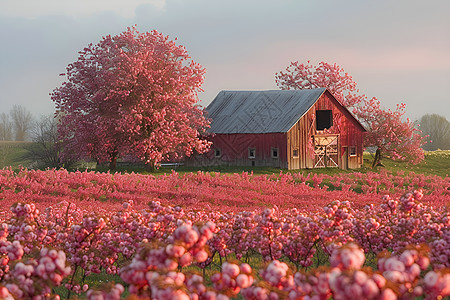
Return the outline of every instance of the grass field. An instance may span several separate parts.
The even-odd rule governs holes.
[[[376,171],[383,168],[391,172],[413,172],[428,175],[437,175],[443,177],[450,175],[450,150],[425,151],[425,160],[416,165],[409,164],[408,162],[394,161],[386,158],[382,160],[383,165],[372,169],[371,165],[373,158],[371,154],[367,153],[364,154],[364,167],[356,170],[343,170],[335,168],[292,170],[289,172],[314,173],[320,174],[325,173],[330,175],[342,173],[361,172],[363,173],[372,171]],[[226,167],[222,166],[202,167],[190,167],[180,166],[178,167],[163,167],[150,173],[154,175],[169,173],[174,170],[181,174],[185,173],[201,171],[210,172],[231,173],[252,172],[255,174],[269,174],[278,173],[281,171],[286,172],[289,170],[267,167]],[[31,144],[29,142],[0,141],[0,168],[11,167],[18,170],[21,166],[29,167],[32,162],[23,158],[27,151],[26,148]],[[128,172],[147,173],[143,166],[135,165],[137,166],[130,165],[126,166],[119,166],[116,171],[124,173]],[[77,167],[81,170],[87,168],[102,172],[108,171],[108,166],[100,166],[96,167],[95,163],[80,163]]]
[[[415,166],[407,162],[395,161],[386,158],[382,160],[383,166],[379,166],[373,169],[371,167],[373,156],[369,153],[364,153],[364,164],[363,168],[352,170],[344,170],[336,168],[302,169],[298,170],[290,170],[289,172],[302,173],[313,173],[320,174],[324,173],[330,175],[343,173],[362,172],[360,173],[373,172],[382,169],[393,173],[402,172],[413,172],[426,175],[435,175],[445,177],[450,175],[450,150],[440,150],[436,151],[425,151],[425,160]],[[163,167],[150,174],[159,174],[170,173],[172,169],[181,174],[191,172],[203,171],[208,172],[233,173],[252,172],[255,174],[276,174],[281,171],[288,172],[287,169],[282,169],[267,167],[223,167],[218,166],[206,167],[189,167],[181,166],[176,168]],[[143,167],[137,167],[130,166],[126,167],[118,167],[117,172],[132,172],[147,173]],[[99,167],[97,171],[107,171],[107,167]]]
[[[425,160],[420,163],[416,165],[412,165],[405,162],[401,162],[395,161],[388,159],[383,160],[384,168],[392,172],[396,172],[400,171],[411,172],[411,171],[419,174],[432,175],[437,175],[443,177],[450,175],[450,150],[438,150],[436,151],[425,151]],[[374,170],[370,168],[372,159],[370,154],[365,154],[364,159],[365,170]],[[378,169],[383,167],[377,167]]]
[[[32,142],[27,142],[5,141],[0,141],[0,168],[9,167],[11,166],[13,169],[17,169],[21,166],[27,167],[32,162],[23,159],[24,154],[27,152],[26,147],[30,145]]]

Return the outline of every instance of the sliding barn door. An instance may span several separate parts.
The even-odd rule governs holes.
[[[338,167],[338,145],[339,135],[313,135],[314,145],[314,157],[315,155],[314,164],[314,168]]]

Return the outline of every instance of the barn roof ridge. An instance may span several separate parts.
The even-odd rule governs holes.
[[[314,88],[316,89],[292,90],[222,90],[206,108],[208,116],[212,120],[208,131],[212,133],[223,134],[248,133],[281,133],[288,132],[308,111],[327,90],[326,88]],[[343,105],[335,99],[341,106]]]
[[[328,89],[326,88],[313,88],[311,89],[276,89],[258,90],[250,90],[252,89],[246,90],[222,90],[218,93],[223,92],[292,92],[307,91],[322,90],[324,91]]]

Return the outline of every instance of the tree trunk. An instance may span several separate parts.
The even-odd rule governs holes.
[[[118,154],[117,152],[113,152],[115,153],[111,154],[111,158],[109,166],[110,171],[111,170],[115,170],[117,166],[117,158]]]
[[[111,170],[115,170],[117,165],[117,159],[116,157],[112,157],[109,165],[109,169]]]
[[[374,160],[372,164],[372,169],[381,164],[381,152],[380,148],[377,148],[375,155]]]
[[[155,170],[155,162],[152,160],[151,160],[145,164],[145,168],[147,172],[154,172]]]

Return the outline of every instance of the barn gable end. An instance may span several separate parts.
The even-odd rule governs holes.
[[[294,126],[287,132],[288,163],[289,169],[295,169],[325,167],[338,167],[344,169],[352,169],[362,167],[363,161],[363,136],[365,129],[349,111],[337,101],[330,92],[325,91]],[[320,112],[330,112],[331,122],[330,127],[319,131],[317,122]]]

